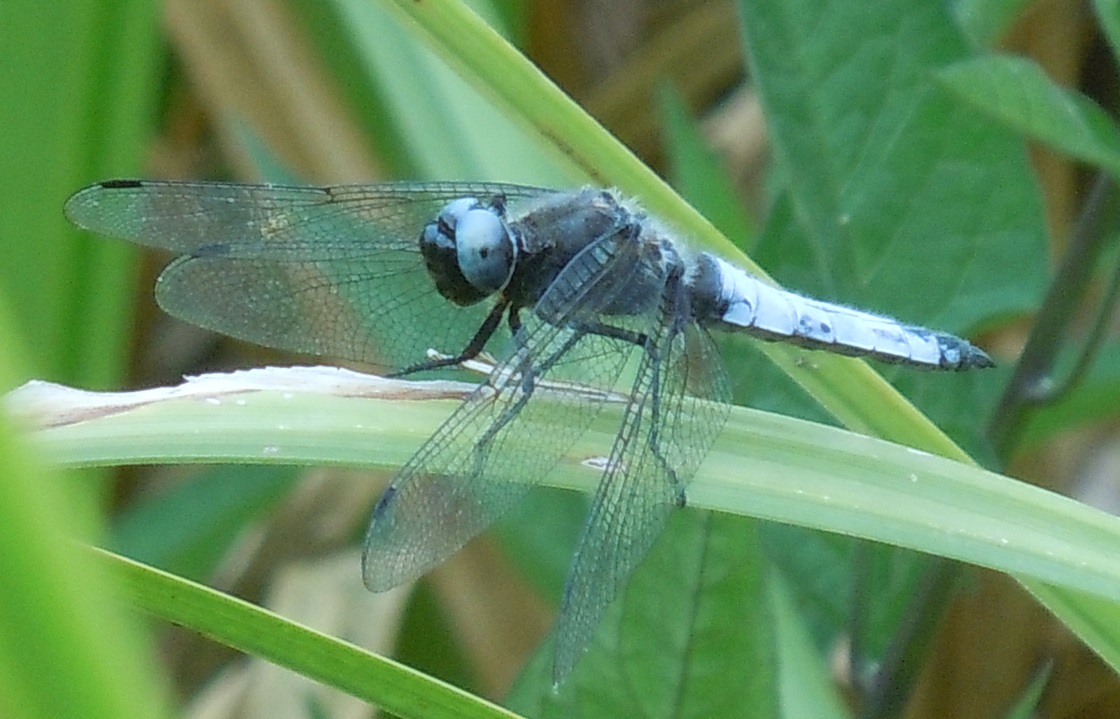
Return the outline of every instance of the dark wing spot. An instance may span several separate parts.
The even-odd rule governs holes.
[[[134,189],[142,186],[142,181],[133,179],[113,179],[100,182],[99,186],[106,189]]]

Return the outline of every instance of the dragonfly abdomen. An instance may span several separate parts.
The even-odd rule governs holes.
[[[992,362],[986,353],[965,340],[950,334],[916,326],[905,325],[891,318],[809,298],[769,285],[717,257],[704,254],[698,273],[712,272],[719,275],[717,281],[698,282],[700,286],[711,288],[718,293],[718,300],[702,302],[708,310],[707,321],[727,330],[744,332],[768,341],[784,341],[808,348],[825,350],[850,356],[871,357],[885,362],[932,369],[959,370],[992,366]]]

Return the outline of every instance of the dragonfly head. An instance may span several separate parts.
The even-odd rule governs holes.
[[[473,304],[502,289],[512,276],[517,256],[517,246],[497,207],[482,205],[477,198],[469,197],[455,200],[445,206],[434,221],[425,226],[420,239],[420,247],[427,269],[440,293],[450,301],[463,306]]]

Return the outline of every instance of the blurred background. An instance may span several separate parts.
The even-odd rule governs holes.
[[[191,0],[39,3],[6,0],[0,8],[0,324],[7,388],[34,376],[93,390],[175,385],[184,374],[283,363],[293,359],[189,327],[161,313],[152,300],[152,284],[168,258],[76,232],[61,216],[63,201],[84,184],[110,177],[194,178],[331,184],[399,179],[488,179],[567,187],[586,181],[461,79],[380,4],[358,0]],[[86,496],[83,527],[123,554],[227,591],[491,697],[501,698],[547,634],[586,499],[552,491],[412,588],[374,597],[360,585],[358,539],[386,476],[350,470],[262,467],[168,467],[89,472],[67,486]],[[713,0],[495,0],[471,5],[612,133],[690,198],[719,198],[702,208],[739,247],[751,252],[779,203],[782,169],[774,170],[759,88],[750,75],[741,15],[734,2]],[[976,572],[961,580],[968,588],[935,611],[916,668],[904,683],[908,717],[1001,716],[1039,675],[1050,679],[1045,716],[1119,716],[1116,677],[1006,577]],[[158,674],[186,717],[358,716],[369,710],[356,701],[186,631],[152,625]],[[1059,84],[1079,88],[1109,108],[1116,107],[1116,67],[1087,2],[1006,2],[988,45],[1034,58]],[[1005,465],[1025,480],[1107,505],[1116,499],[1117,444],[1114,411],[1100,410],[1074,431],[1053,432]],[[1083,209],[1094,174],[1053,154],[1032,147],[1031,162],[1046,214],[1040,263],[1061,257]],[[872,652],[863,667],[851,667],[847,610],[843,597],[809,622],[832,679],[858,707],[868,691],[860,672],[886,658]],[[1030,312],[946,329],[983,331],[983,341],[1011,365],[1030,328]],[[848,540],[823,539],[813,555],[787,559],[791,576],[807,578],[855,556]],[[913,596],[920,570],[894,555],[874,566],[906,565],[886,602]],[[953,437],[984,459],[997,460],[974,429]],[[773,559],[798,541],[778,529],[762,539]],[[752,390],[759,405],[790,410],[768,390]],[[804,589],[801,599],[846,593],[823,585]],[[905,617],[901,608],[882,620],[896,629]],[[984,3],[961,1],[960,14]]]

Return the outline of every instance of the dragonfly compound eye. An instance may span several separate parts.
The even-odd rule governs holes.
[[[447,204],[440,212],[437,218],[426,225],[421,234],[419,246],[427,270],[441,295],[457,305],[465,306],[477,303],[493,292],[479,287],[465,276],[461,268],[462,262],[457,249],[459,224],[462,218],[473,211],[484,211],[476,198],[459,198]]]
[[[455,238],[459,268],[467,281],[477,289],[488,294],[500,290],[512,275],[516,253],[516,247],[504,222],[491,209],[471,209],[463,214],[456,223]]]

